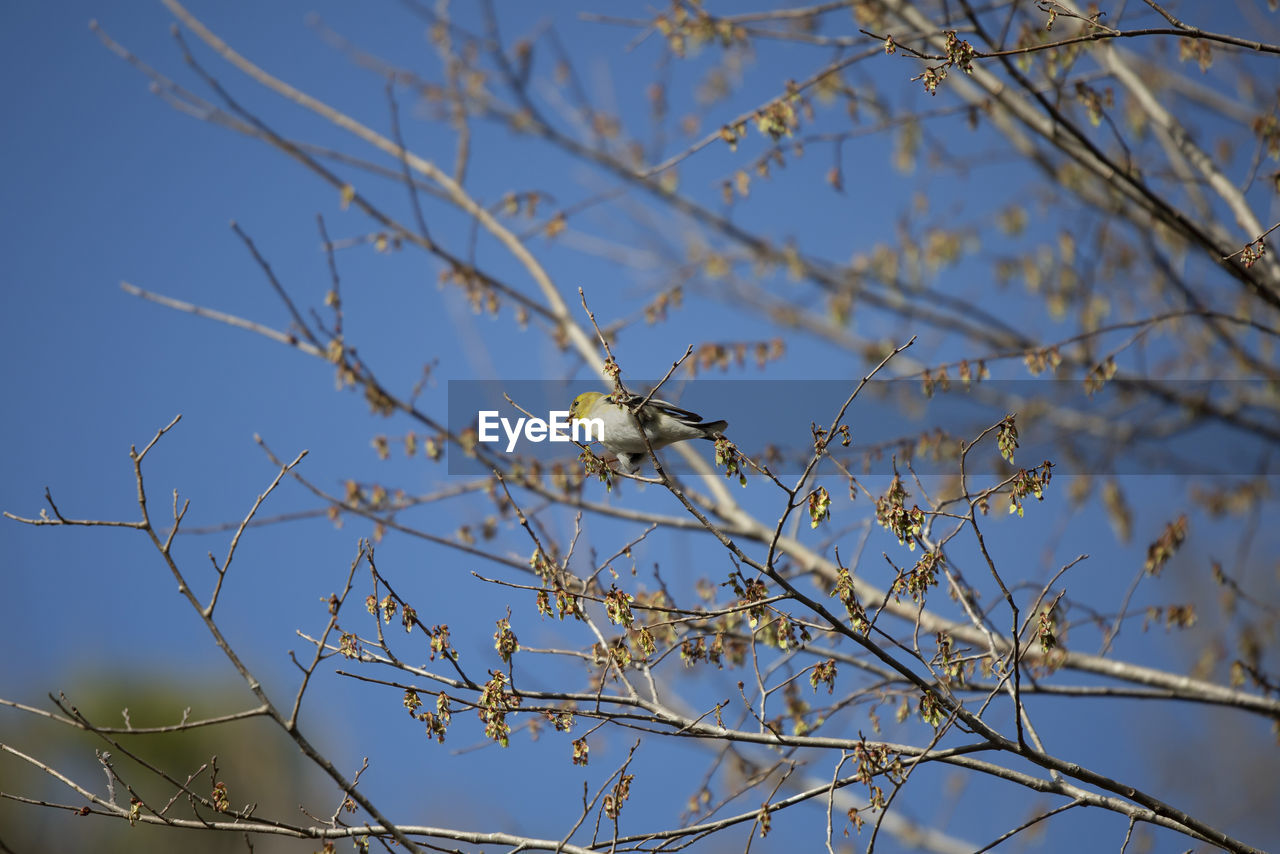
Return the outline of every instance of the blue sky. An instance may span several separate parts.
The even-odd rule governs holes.
[[[284,458],[308,449],[307,475],[332,490],[356,471],[422,492],[443,479],[421,458],[388,475],[369,446],[375,432],[402,435],[409,425],[378,421],[355,395],[335,392],[330,368],[257,336],[137,300],[121,291],[120,281],[283,328],[288,317],[228,223],[239,222],[301,304],[318,307],[330,281],[314,218],[321,213],[335,239],[363,235],[370,228],[327,187],[273,150],[170,110],[148,90],[143,77],[100,45],[90,18],[150,63],[198,89],[169,33],[170,17],[160,5],[81,2],[6,5],[0,13],[0,96],[11,123],[0,144],[10,171],[0,227],[6,263],[0,326],[7,417],[0,424],[0,510],[37,515],[46,485],[69,517],[134,519],[137,514],[128,448],[143,445],[179,412],[184,420],[153,452],[147,467],[154,513],[163,514],[175,487],[192,500],[189,525],[210,525],[240,518],[276,473],[253,440],[258,434]],[[147,541],[131,531],[34,529],[0,524],[4,582],[0,627],[9,650],[0,695],[39,705],[48,691],[73,690],[77,673],[122,666],[169,679],[233,680]],[[503,321],[474,316],[455,289],[439,290],[434,268],[408,253],[377,254],[366,247],[339,253],[350,335],[390,383],[406,388],[438,357],[427,401],[442,402],[447,379],[590,379],[580,365],[533,334],[509,336]],[[435,69],[420,26],[391,3],[374,15],[349,3],[193,3],[193,10],[241,52],[377,129],[387,128],[385,93],[378,76],[357,70],[304,23],[311,10],[344,35],[399,61]],[[320,521],[252,530],[228,583],[224,619],[259,674],[290,692],[294,677],[285,651],[305,647],[294,631],[323,625],[323,599],[339,584],[364,528]],[[332,677],[317,685],[313,720],[338,758],[353,768],[362,755],[404,751],[412,764],[438,762],[439,747],[407,738],[397,696],[373,697]],[[796,230],[836,261],[894,233],[894,219],[874,212],[872,200],[923,188],[886,167],[888,142],[876,138],[847,155],[861,169],[852,204],[816,204]],[[623,114],[637,109],[657,54],[650,44],[621,54],[629,35],[538,4],[585,53],[592,93],[616,99]],[[669,326],[622,336],[629,377],[659,376],[690,340],[766,335],[768,325],[694,296]],[[392,536],[377,549],[380,564],[423,571],[413,584],[421,597],[478,597],[472,625],[463,611],[453,635],[477,661],[489,653],[492,613],[506,597],[436,570],[453,556]],[[558,280],[584,283],[602,314],[637,308],[654,283],[603,258],[550,247],[544,254]],[[528,149],[528,161],[479,147],[472,170],[475,192],[491,203],[532,169],[566,169],[565,183],[581,196],[608,186],[608,180]],[[1096,507],[1072,516],[1062,503],[1002,544],[1010,561],[1034,547],[1046,566],[1078,553],[1101,517]],[[449,772],[470,774],[454,795],[443,781],[425,781],[422,789],[477,826],[491,817],[476,801],[510,757],[491,748],[452,761]],[[251,86],[199,49],[198,53],[252,110],[339,143],[346,140],[302,112]],[[1080,583],[1123,589],[1142,546],[1110,547],[1079,572]],[[553,786],[498,807],[501,823],[518,830],[566,810]],[[528,768],[545,762],[560,784],[576,786],[563,741],[548,736],[510,751]],[[769,81],[810,72],[802,53],[782,47],[748,72]],[[449,161],[453,142],[416,123],[406,104],[406,138],[425,155]],[[398,771],[374,767],[369,786],[402,810],[417,803]],[[809,377],[821,347],[797,341],[770,378]],[[1158,782],[1166,772],[1117,753],[1120,744],[1099,742],[1087,750],[1129,773]],[[192,571],[227,547],[225,535],[184,539],[179,552]],[[742,216],[766,218],[787,198],[781,183],[756,183],[757,203]],[[728,173],[720,157],[690,161],[681,180],[706,182]],[[1138,540],[1160,529],[1167,507],[1138,505]],[[678,810],[685,792],[671,790],[648,801],[656,821]],[[674,564],[706,553],[665,548],[642,553],[641,561]],[[1116,829],[1071,816],[1062,825],[1110,842]],[[791,181],[820,183],[827,161],[792,164]],[[822,377],[848,377],[861,367],[841,355],[821,363]],[[284,490],[267,512],[314,506],[300,490]],[[516,268],[482,239],[479,249],[499,274]],[[644,757],[653,779],[676,751],[668,746]],[[531,644],[554,641],[553,627],[526,623]],[[446,508],[432,526],[447,530],[469,518]],[[624,240],[635,228],[601,219],[598,229]],[[1007,186],[968,203],[994,211]],[[432,219],[442,234],[465,233],[466,222]],[[948,352],[946,340],[924,341],[920,358]],[[516,11],[508,36],[534,24],[535,16]],[[600,769],[620,762],[620,740],[600,757]],[[1159,496],[1163,482],[1138,479],[1135,489]],[[985,141],[956,139],[956,152],[982,150]],[[631,500],[665,507],[652,490]],[[1065,739],[1086,719],[1059,722]],[[1135,639],[1135,653],[1164,641]],[[974,830],[961,813],[951,829]],[[1034,316],[1027,323],[1052,328],[1053,320]]]

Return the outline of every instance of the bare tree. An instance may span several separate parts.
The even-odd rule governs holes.
[[[1277,407],[1280,268],[1269,250],[1280,184],[1274,5],[1164,7],[1150,0],[1086,8],[1063,3],[855,0],[744,12],[688,0],[634,18],[585,13],[602,38],[658,56],[640,111],[604,103],[556,16],[521,38],[507,34],[501,6],[403,1],[403,14],[428,30],[439,73],[395,66],[316,21],[316,31],[381,82],[386,127],[365,125],[242,55],[175,0],[165,0],[183,56],[206,88],[197,94],[98,31],[169,106],[277,149],[366,216],[368,231],[332,236],[319,220],[332,277],[313,309],[275,275],[266,249],[236,228],[290,317],[283,329],[125,284],[128,293],[267,337],[325,363],[379,415],[406,425],[374,437],[380,456],[446,458],[455,473],[424,494],[384,477],[352,478],[339,493],[309,479],[303,458],[266,451],[278,469],[210,569],[176,559],[187,505],[158,508],[147,489],[145,462],[176,420],[133,454],[137,515],[76,519],[54,504],[27,525],[127,526],[149,539],[199,621],[247,685],[247,707],[223,720],[174,723],[176,729],[262,716],[274,722],[342,793],[341,807],[298,815],[252,813],[187,769],[151,768],[172,785],[167,802],[123,797],[109,762],[103,790],[6,741],[2,751],[55,777],[73,793],[56,807],[146,824],[436,851],[462,846],[573,852],[743,847],[776,830],[792,844],[981,851],[1037,830],[1072,838],[1076,812],[1123,851],[1144,835],[1169,846],[1255,852],[1276,819],[1232,816],[1231,800],[1275,797],[1275,581],[1259,571],[1272,562]],[[769,380],[742,380],[713,464],[685,444],[649,456],[647,472],[620,472],[597,446],[566,464],[501,453],[480,442],[469,424],[389,380],[344,326],[343,252],[399,252],[495,318],[492,347],[511,335],[552,342],[609,391],[651,397],[694,375],[766,376],[794,352],[823,387],[775,448],[749,446],[750,430],[783,430]],[[342,678],[380,704],[400,703],[432,739],[510,741],[551,729],[574,767],[612,743],[616,764],[566,801],[581,805],[573,824],[512,833],[385,812],[298,722],[312,679]],[[369,522],[318,629],[298,628],[310,646],[294,685],[264,685],[221,631],[218,604],[248,526],[285,522],[263,510],[286,481],[302,487],[316,516]],[[458,657],[449,625],[476,621],[477,602],[422,601],[406,573],[380,566],[373,542],[413,537],[513,605],[494,614],[490,660]],[[1176,739],[1230,729],[1135,780],[1085,760],[1177,707]],[[867,439],[871,412],[959,395],[984,402],[989,420],[934,419],[884,441]],[[250,111],[234,91],[246,79],[341,130],[344,148],[288,130],[288,120]],[[980,838],[963,838],[946,825],[938,769],[957,772],[981,793]],[[685,815],[657,826],[643,820],[643,792],[675,787],[690,801]],[[657,385],[633,381],[635,363],[689,328],[702,337],[660,357],[671,368]],[[117,732],[62,702],[58,712],[21,707],[125,748]],[[881,222],[874,242],[808,215],[819,195],[824,208]],[[405,132],[419,119],[454,148],[451,164],[416,153]],[[698,558],[674,574],[638,569],[633,554],[665,555],[673,544]],[[608,265],[630,290],[569,277],[573,258]],[[644,756],[679,749],[686,772],[639,771]],[[494,195],[476,173],[498,166],[520,182]],[[1120,585],[1072,583],[1100,559]],[[531,150],[565,165],[555,176],[521,164]],[[1135,508],[1166,514],[1159,530],[1134,531]],[[540,768],[514,768],[503,786],[537,786]],[[1132,537],[1147,545],[1140,566],[1118,561]],[[535,625],[560,639],[553,648],[521,643]],[[1093,518],[1085,542],[1063,542],[1069,524]],[[443,505],[474,519],[460,528],[441,524]],[[774,51],[805,73],[774,76]],[[1083,720],[1106,722],[1103,733],[1073,730]],[[696,322],[680,322],[685,302],[700,306]]]

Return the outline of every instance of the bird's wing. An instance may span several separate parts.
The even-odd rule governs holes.
[[[669,402],[655,398],[650,400],[648,405],[654,407],[658,410],[684,423],[695,426],[702,421],[702,416],[696,413],[681,408],[674,405]]]
[[[696,426],[703,420],[701,415],[679,407],[667,401],[655,398],[650,398],[646,407],[665,414],[672,418],[692,426]],[[637,405],[646,399],[642,395],[630,394],[620,398],[617,394],[613,394],[609,399],[629,408]]]

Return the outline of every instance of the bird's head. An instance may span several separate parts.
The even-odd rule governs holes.
[[[576,396],[573,401],[570,408],[570,417],[576,419],[585,419],[589,417],[589,412],[596,401],[605,395],[599,392],[585,392]]]

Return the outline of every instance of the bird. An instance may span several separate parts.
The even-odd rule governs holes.
[[[600,419],[602,426],[600,441],[605,448],[616,455],[621,470],[628,474],[637,472],[647,452],[645,437],[654,451],[680,441],[699,438],[715,441],[729,425],[725,420],[703,422],[702,416],[656,398],[649,399],[636,413],[631,410],[645,398],[638,395],[606,395],[600,392],[584,392],[575,397],[570,408],[570,418],[576,420]]]

